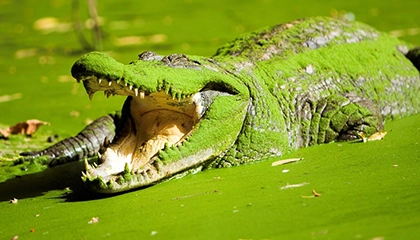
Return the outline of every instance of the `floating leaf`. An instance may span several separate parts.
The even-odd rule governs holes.
[[[299,161],[303,159],[304,158],[289,158],[291,159],[286,159],[273,162],[272,165],[273,166],[283,165],[286,164]]]
[[[385,136],[388,133],[386,132],[377,132],[368,137],[362,132],[358,132],[359,137],[364,141],[362,142],[374,141],[378,140],[382,140]]]
[[[368,138],[368,141],[382,140],[385,136],[388,133],[386,132],[377,132],[373,134]]]

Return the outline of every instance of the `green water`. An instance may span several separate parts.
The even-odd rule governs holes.
[[[415,239],[420,233],[420,198],[419,185],[420,153],[419,149],[420,115],[385,124],[388,131],[392,129],[383,141],[362,144],[358,143],[331,144],[303,149],[284,157],[304,157],[303,161],[283,166],[271,167],[272,160],[228,169],[212,170],[125,194],[106,198],[85,195],[80,184],[80,162],[41,171],[31,166],[27,168],[2,167],[0,190],[0,239],[9,239],[17,235],[21,239],[35,238],[52,239],[128,239],[132,238],[181,239]],[[241,34],[262,27],[309,16],[346,14],[386,32],[391,32],[412,43],[420,45],[419,1],[324,1],[220,1],[98,1],[98,11],[103,23],[103,50],[125,63],[137,58],[137,54],[145,50],[151,50],[163,54],[179,52],[200,55],[212,55],[219,46]],[[108,99],[98,94],[90,102],[82,86],[69,77],[71,65],[83,52],[71,28],[71,1],[0,1],[0,97],[8,95],[8,101],[0,102],[0,128],[32,118],[50,122],[51,126],[44,126],[31,138],[13,137],[8,141],[0,140],[1,164],[8,166],[17,153],[30,148],[47,146],[46,137],[57,133],[62,138],[76,134],[88,121],[120,108],[125,98],[117,97]],[[86,4],[81,2],[81,16],[84,21],[87,16]],[[310,198],[312,189],[322,194],[320,198]],[[301,187],[282,189],[283,186],[306,183]],[[7,202],[14,197],[19,199],[18,205]],[[99,217],[99,223],[87,224],[94,217]],[[90,31],[85,31],[88,41],[92,41]],[[136,44],[128,45],[130,39]]]

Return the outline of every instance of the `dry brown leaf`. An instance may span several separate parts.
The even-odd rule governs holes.
[[[31,135],[35,133],[41,125],[49,125],[49,123],[48,122],[44,122],[36,119],[31,119],[24,122],[20,122],[6,129],[0,129],[0,133],[6,138],[11,135],[16,134],[20,134]]]

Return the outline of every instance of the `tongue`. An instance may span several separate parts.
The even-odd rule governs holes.
[[[154,110],[156,111],[151,111],[144,114],[139,118],[134,120],[136,125],[137,132],[136,137],[137,145],[132,157],[132,166],[135,170],[147,164],[152,157],[160,150],[164,148],[166,144],[172,146],[180,141],[186,134],[190,132],[193,126],[193,121],[190,116],[178,112],[167,110]]]

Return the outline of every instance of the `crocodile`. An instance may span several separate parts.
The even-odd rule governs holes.
[[[121,111],[97,119],[75,136],[61,141],[46,149],[22,154],[29,158],[45,157],[51,166],[84,159],[86,168],[82,173],[82,179],[90,190],[101,193],[115,193],[152,185],[165,180],[210,168],[228,167],[285,154],[295,149],[334,141],[358,139],[359,134],[370,135],[382,129],[385,121],[418,113],[420,109],[420,95],[419,49],[394,37],[359,22],[327,17],[312,17],[261,29],[241,36],[235,40],[224,45],[211,57],[177,54],[162,56],[150,51],[139,54],[138,59],[126,65],[101,52],[91,52],[80,57],[72,66],[71,74],[78,82],[82,82],[90,99],[97,91],[103,91],[106,96],[121,95],[127,96]]]

